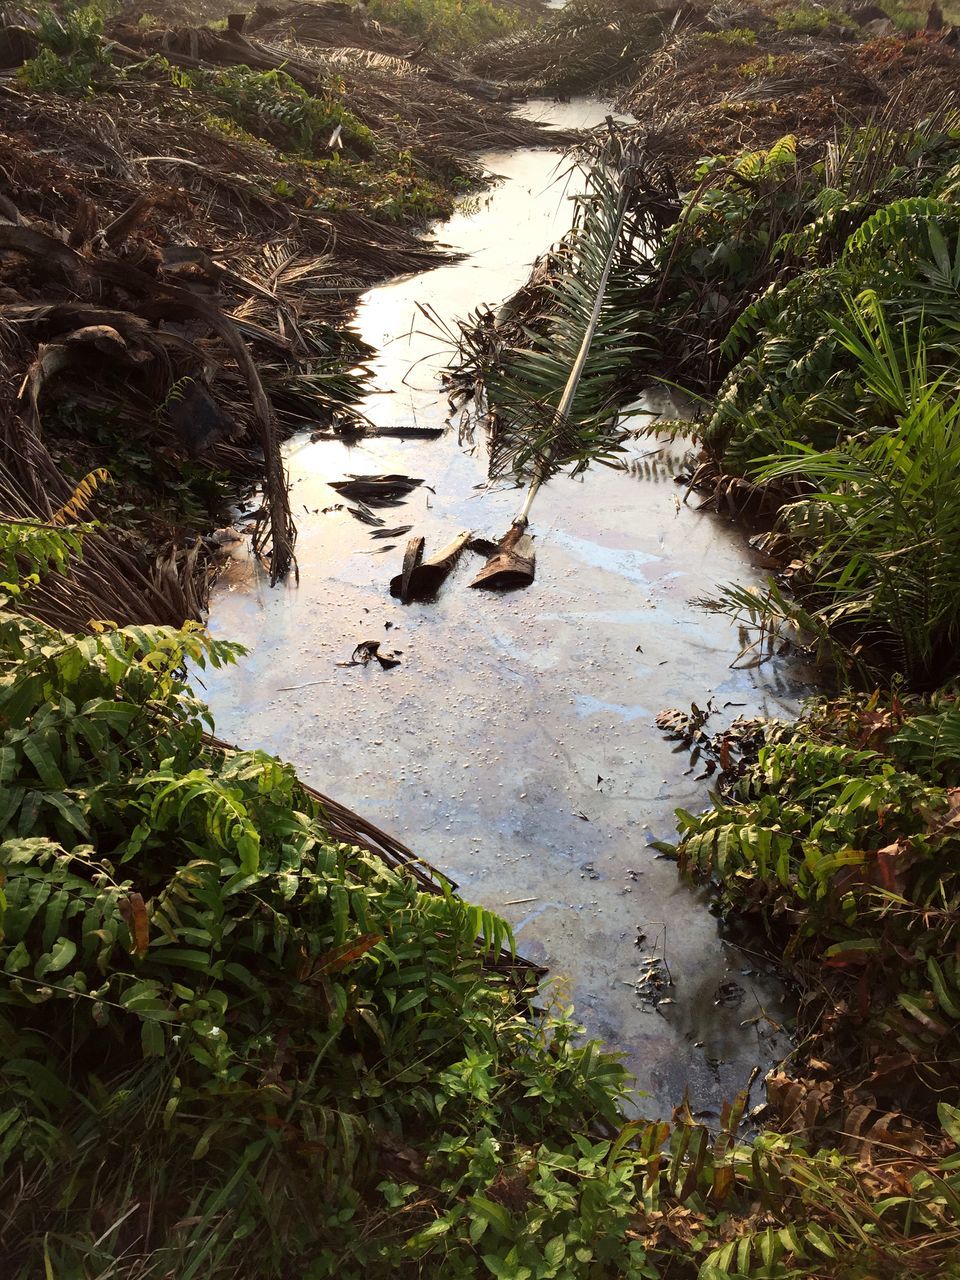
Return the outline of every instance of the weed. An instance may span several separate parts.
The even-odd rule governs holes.
[[[700,39],[708,47],[711,43],[736,46],[741,45],[755,45],[757,37],[757,32],[750,28],[743,27],[741,28],[733,28],[717,31],[709,31],[701,33]]]
[[[103,42],[104,10],[95,4],[66,4],[61,14],[48,8],[39,12],[37,33],[42,47],[36,57],[23,64],[17,73],[21,81],[29,89],[85,96],[116,76],[108,46]]]
[[[856,25],[850,17],[841,10],[823,7],[814,4],[802,3],[795,6],[790,6],[778,9],[773,15],[778,29],[786,33],[804,35],[815,35],[821,33],[829,27],[838,26],[856,30]]]
[[[337,96],[334,84],[320,97],[309,93],[284,71],[257,72],[243,65],[216,70],[169,68],[174,86],[207,95],[219,104],[221,114],[242,130],[273,142],[282,149],[308,156],[328,153],[335,132],[344,146],[358,155],[372,154],[375,140],[372,131],[349,112]]]

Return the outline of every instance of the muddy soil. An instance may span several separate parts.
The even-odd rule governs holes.
[[[468,552],[435,602],[404,606],[388,595],[408,534],[375,539],[328,484],[350,474],[402,473],[425,480],[401,505],[377,511],[389,528],[409,525],[435,550],[466,527],[493,538],[505,530],[519,503],[516,491],[487,492],[482,442],[460,441],[456,423],[440,439],[292,440],[287,456],[299,529],[300,586],[271,589],[241,550],[213,594],[210,627],[251,649],[239,668],[204,677],[221,735],[281,754],[310,782],[397,834],[458,883],[463,894],[502,913],[514,926],[523,953],[550,966],[558,999],[572,998],[589,1031],[625,1053],[649,1112],[668,1112],[688,1087],[696,1109],[710,1112],[786,1049],[777,984],[755,972],[751,959],[722,941],[704,898],[678,883],[675,867],[648,846],[672,835],[674,808],[705,806],[708,785],[656,730],[655,717],[663,707],[716,703],[716,725],[742,714],[793,715],[803,692],[800,673],[786,668],[733,669],[740,641],[727,621],[690,604],[722,582],[757,580],[740,531],[683,503],[675,450],[642,440],[623,473],[600,468],[580,479],[557,478],[541,493],[536,509],[537,580],[528,591],[502,596],[471,591],[466,584],[483,562]],[[443,427],[447,410],[436,376],[449,354],[418,308],[427,306],[449,323],[479,303],[507,296],[525,279],[532,261],[570,222],[557,153],[524,150],[487,154],[483,162],[503,180],[435,233],[465,255],[462,260],[373,290],[364,297],[356,320],[363,337],[381,350],[373,370],[380,389],[363,408],[375,424]],[[359,642],[374,639],[400,657],[397,667],[342,666]],[[609,108],[585,100],[549,109],[563,128],[600,121]]]

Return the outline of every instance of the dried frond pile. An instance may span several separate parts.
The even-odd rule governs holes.
[[[651,152],[685,176],[700,157],[768,147],[786,133],[796,134],[807,144],[824,144],[838,129],[861,124],[900,101],[914,120],[943,105],[944,98],[956,95],[960,85],[960,63],[951,32],[921,33],[911,38],[889,37],[864,43],[770,30],[726,33],[722,40],[714,33],[689,28],[669,38],[643,68],[635,84],[621,96],[619,106],[637,116]]]
[[[637,65],[658,47],[666,32],[689,19],[686,6],[656,4],[656,0],[570,0],[535,31],[523,31],[481,49],[473,59],[473,69],[481,75],[527,83],[533,91],[572,92],[594,92],[622,85],[635,75]]]
[[[58,625],[82,629],[93,617],[174,623],[202,613],[214,544],[204,536],[243,490],[260,481],[264,493],[253,526],[255,548],[274,582],[294,568],[294,531],[280,451],[282,437],[300,424],[358,428],[355,404],[365,385],[363,345],[342,327],[357,296],[374,282],[442,262],[444,250],[419,238],[417,225],[452,208],[454,186],[479,175],[474,155],[485,146],[531,143],[548,137],[539,126],[511,117],[498,89],[467,77],[340,4],[299,6],[282,19],[258,12],[262,39],[248,39],[239,28],[158,30],[119,24],[106,41],[95,23],[53,29],[65,52],[0,79],[0,323],[4,513],[15,518],[48,518],[92,466],[107,467],[116,484],[92,502],[100,524],[69,584],[52,575],[37,591],[30,606]],[[29,15],[9,12],[4,31],[26,32],[18,58],[38,53],[44,32]]]

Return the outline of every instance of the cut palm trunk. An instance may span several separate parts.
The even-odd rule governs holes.
[[[441,550],[424,561],[424,537],[416,537],[409,540],[405,554],[402,571],[391,580],[390,589],[391,595],[405,603],[415,599],[427,599],[435,595],[473,536],[471,531],[467,530],[461,532]]]
[[[497,550],[490,556],[482,569],[470,583],[470,587],[495,588],[514,588],[531,585],[535,576],[535,550],[533,540],[525,531],[526,524],[515,520],[497,545]]]

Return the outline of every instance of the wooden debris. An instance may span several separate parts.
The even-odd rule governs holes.
[[[405,603],[410,600],[410,585],[414,572],[421,562],[423,556],[425,541],[422,536],[416,536],[408,541],[404,556],[402,572],[390,582],[391,595],[398,597]]]
[[[390,589],[392,596],[399,598],[406,604],[409,600],[430,598],[435,595],[472,539],[472,531],[466,530],[461,532],[441,550],[424,561],[423,557],[424,539],[420,537],[411,539],[408,545],[402,572],[391,580]]]
[[[526,532],[526,522],[513,524],[497,545],[497,549],[480,572],[470,583],[471,587],[489,589],[508,589],[526,587],[535,580],[535,550],[533,540]]]

